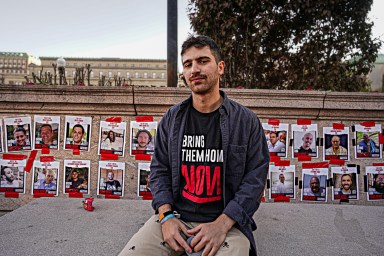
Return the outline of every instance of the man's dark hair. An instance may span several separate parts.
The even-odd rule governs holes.
[[[216,44],[214,40],[207,36],[201,35],[196,36],[192,35],[190,35],[182,45],[181,56],[185,53],[185,51],[192,47],[201,48],[208,46],[210,49],[214,57],[215,57],[216,63],[222,61],[222,56],[221,51],[217,44]]]
[[[83,135],[84,133],[84,129],[82,125],[78,124],[77,124],[73,126],[72,130],[73,130],[77,127],[80,127],[82,130]]]
[[[20,131],[24,133],[26,136],[26,130],[21,126],[19,126],[15,128],[13,132],[13,133],[20,132]]]
[[[149,140],[149,142],[148,143],[152,141],[152,137],[151,133],[147,130],[143,129],[144,130],[138,130],[135,137],[137,140],[139,136],[139,134],[143,132],[148,134]]]
[[[40,129],[40,132],[42,128],[45,127],[49,127],[52,133],[53,130],[51,125],[49,124],[43,124]]]

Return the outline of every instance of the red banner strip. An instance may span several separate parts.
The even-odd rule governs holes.
[[[34,161],[36,157],[37,153],[37,150],[32,150],[29,157],[27,161],[26,167],[24,169],[26,172],[30,172],[31,169]]]
[[[274,198],[274,202],[290,202],[290,197],[286,196],[281,196],[279,195],[278,197]]]
[[[147,161],[151,161],[151,155],[147,154],[138,154],[136,155],[135,156],[135,160]]]
[[[118,160],[119,155],[115,154],[101,154],[101,160]]]
[[[83,194],[78,192],[69,192],[69,197],[72,198],[83,198]]]
[[[141,198],[144,200],[152,200],[153,198],[153,196],[151,195],[147,195],[149,196],[145,195]]]
[[[121,123],[122,119],[121,117],[109,117],[111,118],[107,118],[106,121],[109,122]]]
[[[40,162],[53,162],[54,160],[54,156],[40,156]]]
[[[329,164],[343,166],[345,164],[345,160],[339,159],[330,159],[330,160]]]
[[[311,120],[309,119],[298,119],[297,121],[297,125],[311,125]]]
[[[42,193],[34,193],[33,197],[35,198],[46,197],[54,197],[54,194]]]
[[[265,202],[265,197],[263,196],[262,195],[261,202]]]
[[[41,153],[42,154],[50,154],[50,149],[48,148],[42,148]]]
[[[19,193],[15,192],[5,192],[5,197],[10,198],[19,198]]]
[[[384,144],[384,134],[381,134],[380,132],[379,137],[379,144]]]
[[[344,124],[334,123],[333,124],[333,129],[336,130],[344,130],[344,126],[345,128]]]
[[[384,163],[373,163],[372,166],[384,166]]]
[[[280,161],[280,156],[270,156],[270,162],[276,162]]]
[[[154,119],[153,116],[136,116],[136,122],[153,122]]]
[[[23,160],[27,158],[27,156],[26,155],[18,154],[10,154],[4,153],[3,155],[3,159],[6,160]]]
[[[374,127],[375,126],[375,122],[373,121],[368,121],[364,122],[361,122],[360,125],[367,127]]]
[[[281,160],[276,162],[275,161],[275,166],[290,166],[290,160]]]
[[[306,169],[319,168],[328,168],[329,164],[328,162],[318,162],[316,163],[303,163],[302,165],[302,169]]]
[[[78,149],[73,149],[73,155],[80,155],[80,150]]]
[[[118,195],[114,195],[106,194],[105,197],[107,199],[120,199],[120,196]]]
[[[276,119],[269,119],[268,122],[269,125],[274,125],[279,126],[280,122],[280,120]]]
[[[311,161],[311,156],[299,154],[298,157],[298,161],[300,162],[307,161]]]

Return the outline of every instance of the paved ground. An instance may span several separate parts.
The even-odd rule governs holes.
[[[0,217],[0,226],[1,256],[30,255],[117,255],[122,249],[131,236],[139,229],[152,213],[149,201],[127,200],[95,199],[94,204],[95,210],[91,213],[82,208],[82,199],[70,198],[41,198]],[[339,205],[312,204],[263,203],[254,217],[258,225],[258,229],[255,233],[258,249],[258,255],[353,255],[383,255],[384,247],[384,207],[376,206]]]

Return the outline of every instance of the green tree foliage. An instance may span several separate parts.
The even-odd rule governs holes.
[[[316,1],[308,0],[224,0],[220,1],[212,0],[189,0],[189,16],[193,29],[199,34],[204,34],[210,36],[221,46],[226,64],[226,73],[222,83],[224,87],[264,88],[269,89],[305,89],[343,91],[359,91],[368,87],[365,75],[369,73],[376,58],[381,44],[381,40],[372,38],[371,33],[373,23],[368,20],[367,16],[371,8],[372,0],[320,0]]]

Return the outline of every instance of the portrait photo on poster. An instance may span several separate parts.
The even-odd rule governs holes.
[[[317,158],[318,156],[318,146],[316,145],[318,130],[317,124],[306,125],[302,125],[292,124],[291,128],[292,132],[293,144],[292,156],[293,158],[297,158],[299,154],[310,156],[313,158]]]
[[[3,146],[3,132],[2,119],[0,119],[0,153],[1,153],[5,152],[3,150],[4,147]]]
[[[31,192],[32,190],[32,195],[37,194],[52,194],[56,196],[58,195],[58,189],[59,173],[60,161],[45,162],[41,162],[36,159],[33,164],[33,172],[32,176],[33,178],[32,187]]]
[[[98,153],[99,155],[104,154],[116,154],[124,157],[124,152],[126,136],[126,128],[127,122],[122,122],[118,123],[114,122],[100,121],[100,127],[99,140]]]
[[[32,149],[32,133],[31,116],[23,116],[21,117],[8,117],[4,118],[5,131],[6,135],[6,152],[11,152],[28,151]]]
[[[358,178],[357,171],[357,167],[350,167],[344,166],[340,167],[332,166],[331,169],[331,175],[333,179],[334,186],[332,188],[332,200],[348,199],[349,200],[358,200],[359,198]]]
[[[59,149],[60,126],[60,116],[48,116],[34,115],[34,126],[35,130],[34,135],[34,149],[38,149],[47,148],[55,150]]]
[[[343,130],[337,129],[333,129],[333,127],[323,127],[323,136],[324,140],[323,153],[323,160],[338,159],[348,161],[350,160],[349,153],[349,127],[345,127]]]
[[[268,146],[270,154],[270,156],[278,156],[284,158],[286,158],[288,153],[288,129],[289,125],[281,123],[277,125],[271,125],[267,123],[262,123]]]
[[[269,170],[271,186],[269,190],[269,199],[276,198],[280,196],[285,196],[294,199],[296,198],[295,181],[295,165],[285,166],[278,166],[270,165]]]
[[[26,160],[10,160],[0,159],[1,180],[0,183],[0,193],[9,192],[14,192],[22,194],[26,193],[25,192],[25,186],[26,176],[24,170],[25,165],[26,167]]]
[[[150,163],[139,162],[138,165],[138,189],[137,193],[139,197],[151,198],[153,196],[152,195],[149,182],[150,176]]]
[[[90,168],[91,160],[79,160],[71,159],[73,160],[65,159],[64,162],[64,168],[63,191],[64,194],[71,193],[75,192],[85,194],[89,194],[90,174]]]
[[[92,124],[92,117],[70,116],[65,116],[65,124],[64,145],[64,149],[67,150],[79,149],[81,151],[89,151],[90,149],[91,128]]]
[[[384,166],[366,166],[367,183],[367,197],[368,201],[384,200]]]
[[[302,169],[302,181],[303,187],[302,185],[301,201],[308,201],[327,202],[327,186],[328,172],[328,168],[312,168],[310,169]]]
[[[158,122],[142,122],[130,121],[130,128],[131,132],[130,139],[131,139],[130,150],[131,155],[144,154],[153,154],[155,145],[155,140]]]
[[[355,140],[355,158],[359,159],[363,158],[380,159],[382,154],[382,146],[379,142],[379,135],[381,131],[381,124],[375,124],[375,126],[369,127],[365,126],[359,125],[355,125],[355,134],[354,132]]]
[[[125,166],[125,162],[103,161],[99,161],[98,178],[98,182],[97,195],[116,195],[122,197],[124,196],[124,188]]]

